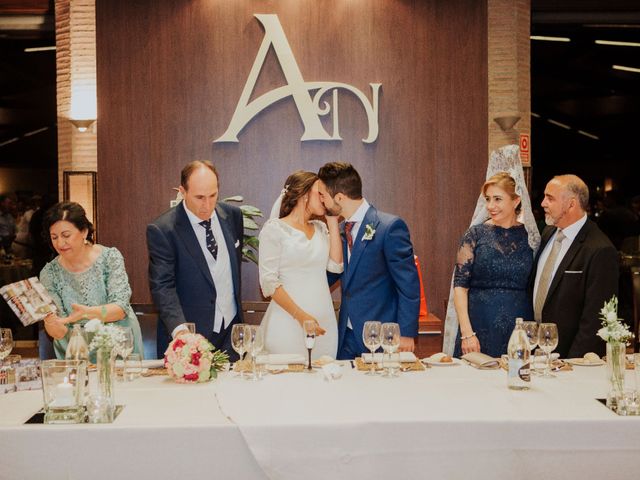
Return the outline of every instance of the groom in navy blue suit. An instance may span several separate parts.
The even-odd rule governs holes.
[[[331,285],[340,279],[342,295],[338,327],[339,336],[338,359],[352,359],[367,351],[362,338],[364,322],[370,320],[399,323],[401,338],[400,351],[413,351],[415,347],[414,339],[417,335],[420,299],[419,280],[408,228],[405,222],[399,217],[379,211],[363,198],[361,178],[353,166],[347,163],[334,162],[323,165],[318,174],[324,185],[320,185],[320,194],[329,215],[341,215],[345,220],[341,227],[343,241],[345,268],[343,274],[328,274]]]
[[[244,231],[242,213],[238,207],[218,202],[218,173],[209,161],[193,161],[182,169],[180,191],[184,200],[177,206],[164,213],[147,227],[147,242],[149,254],[149,279],[152,296],[159,315],[157,343],[159,356],[163,355],[171,338],[188,331],[185,322],[195,323],[196,332],[209,339],[216,348],[226,350],[232,360],[238,358],[231,346],[231,326],[242,321],[240,274]]]

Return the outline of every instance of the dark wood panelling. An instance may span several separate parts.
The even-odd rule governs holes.
[[[268,212],[287,175],[295,169],[317,170],[324,162],[338,160],[351,161],[363,176],[365,197],[379,209],[401,215],[408,222],[417,254],[421,260],[431,311],[443,318],[442,301],[447,296],[458,239],[468,225],[486,167],[487,135],[487,105],[486,2],[474,0],[423,1],[391,0],[171,1],[114,0],[97,2],[99,227],[103,243],[117,246],[124,254],[136,302],[149,302],[145,225],[167,208],[183,164],[195,158],[213,159],[221,174],[221,195],[243,194],[248,202]],[[352,84],[372,98],[368,83],[381,82],[379,139],[371,146],[360,142],[368,133],[362,106],[351,95],[341,92],[339,104],[341,142],[300,142],[303,128],[292,99],[277,103],[253,120],[240,135],[238,144],[211,144],[227,127],[264,34],[253,13],[277,13],[306,81],[336,81]],[[282,84],[282,74],[271,52],[260,77],[256,95]],[[243,273],[244,300],[260,299],[255,265],[246,264]]]

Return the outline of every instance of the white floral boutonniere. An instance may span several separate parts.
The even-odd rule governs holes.
[[[362,238],[363,241],[367,241],[372,240],[375,234],[376,230],[374,229],[372,224],[367,224],[365,227],[365,232]]]

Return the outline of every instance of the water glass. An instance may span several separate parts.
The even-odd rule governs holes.
[[[132,353],[126,357],[124,364],[124,376],[126,381],[132,381],[141,376],[142,372],[142,359],[140,354],[136,353]]]
[[[392,354],[398,350],[400,343],[400,331],[398,323],[383,323],[381,327],[381,344],[384,351],[388,356],[389,361],[386,364],[383,360],[383,367],[385,371],[383,376],[390,377],[394,377],[399,376],[399,363],[392,360]]]
[[[551,373],[550,356],[551,352],[558,346],[558,334],[557,325],[553,323],[540,323],[538,331],[538,346],[546,353],[547,359],[546,367],[542,377],[547,378],[556,377]]]
[[[542,376],[545,370],[547,361],[546,360],[546,353],[540,349],[536,349],[533,354],[532,361],[533,366],[533,370],[536,375]]]
[[[112,423],[114,420],[114,414],[115,410],[110,397],[102,395],[98,394],[90,396],[87,401],[86,408],[87,419],[88,423],[98,424],[101,423]]]
[[[264,343],[263,340],[263,335],[262,331],[259,326],[255,325],[247,325],[248,332],[248,336],[249,342],[248,349],[251,356],[252,364],[252,375],[251,379],[255,381],[263,379],[257,367],[256,356],[262,351]]]
[[[81,423],[84,419],[84,410],[83,406],[85,377],[87,366],[85,360],[45,360],[40,365],[41,371],[45,412],[44,423]]]
[[[369,375],[376,375],[376,370],[375,363],[373,360],[374,353],[381,345],[381,322],[377,321],[366,321],[363,328],[363,342],[367,348],[371,351],[372,359],[370,370],[365,374]]]
[[[250,333],[248,329],[247,330],[248,324],[239,323],[232,326],[231,339],[232,347],[239,356],[238,362],[242,361],[243,356],[248,350],[250,342]],[[239,375],[242,377],[244,376],[244,372],[242,370]]]
[[[530,350],[530,356],[537,345],[538,339],[538,330],[539,326],[536,321],[523,321],[523,327],[526,333],[529,342]]]

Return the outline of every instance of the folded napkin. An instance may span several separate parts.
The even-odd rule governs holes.
[[[407,363],[412,363],[417,361],[417,358],[413,352],[400,352],[391,355],[390,361],[396,362]],[[373,356],[373,360],[375,363],[388,362],[389,360],[389,356],[385,354],[381,353],[375,353]],[[372,363],[372,353],[365,353],[361,355],[365,363]]]
[[[471,352],[460,357],[475,368],[482,369],[498,369],[500,366],[500,359],[494,358],[480,352]]]
[[[326,380],[336,380],[342,377],[342,367],[335,363],[330,363],[321,367],[321,370]]]
[[[164,359],[148,359],[146,360],[142,360],[141,363],[142,368],[164,368]],[[115,364],[116,368],[124,368],[124,360],[116,360]]]
[[[258,355],[256,358],[256,363],[260,365],[264,364],[273,365],[288,365],[301,364],[303,365],[307,363],[307,359],[303,355],[295,354],[269,354],[265,355]]]

